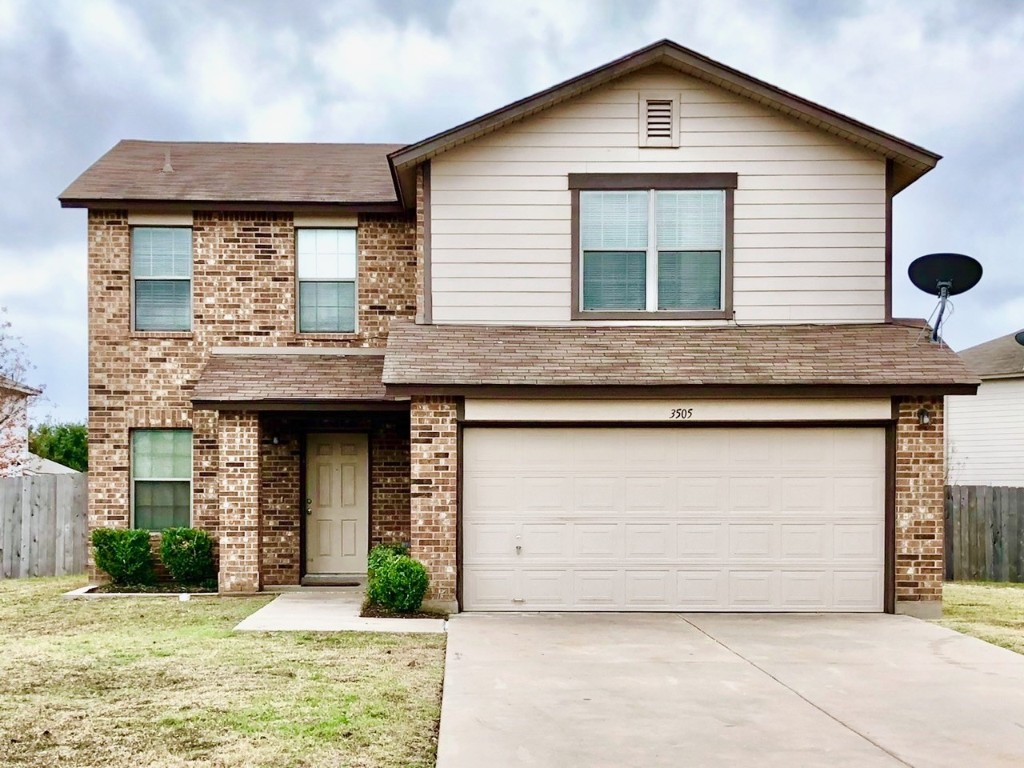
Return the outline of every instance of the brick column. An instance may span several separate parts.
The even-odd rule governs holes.
[[[260,545],[259,526],[259,416],[254,412],[220,412],[218,419],[218,489],[220,516],[219,561],[219,591],[223,593],[243,593],[260,591],[259,553]]]
[[[427,599],[433,606],[452,611],[456,610],[457,469],[458,461],[456,399],[442,396],[412,397],[410,427],[411,528],[410,533],[411,555],[425,565],[431,578]]]
[[[942,588],[944,569],[944,518],[945,474],[943,398],[906,398],[898,401],[898,421],[896,427],[895,588],[896,612],[909,614],[923,618],[938,618],[942,611]],[[925,407],[931,414],[931,423],[927,426],[919,425],[918,411]]]

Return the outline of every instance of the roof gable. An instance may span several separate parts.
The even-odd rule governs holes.
[[[959,353],[962,359],[973,372],[983,379],[1024,377],[1024,347],[1015,341],[1015,332],[964,350]]]
[[[807,124],[820,128],[892,160],[894,165],[893,192],[898,192],[936,166],[940,156],[923,148],[731,68],[668,40],[662,40],[609,63],[470,121],[393,152],[389,156],[401,197],[407,204],[412,199],[416,166],[436,155],[600,87],[614,80],[655,65],[668,67],[764,105]]]

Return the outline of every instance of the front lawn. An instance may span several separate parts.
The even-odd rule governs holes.
[[[948,627],[1020,653],[1024,654],[1024,584],[953,582],[947,582],[943,590],[944,617],[939,623]]]
[[[233,625],[269,601],[270,597],[230,598],[135,598],[65,601],[59,595],[84,583],[81,578],[0,580],[0,766],[132,767],[262,766],[316,768],[323,766],[434,766],[444,651],[444,636],[335,633],[232,633]]]

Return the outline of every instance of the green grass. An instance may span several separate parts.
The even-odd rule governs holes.
[[[1024,655],[1024,584],[949,582],[944,585],[943,594],[944,617],[939,623],[945,626],[1017,652]]]
[[[346,766],[357,768],[434,766],[444,651],[444,636],[337,633],[233,633],[233,625],[269,601],[270,597],[228,598],[127,598],[65,601],[59,594],[84,583],[80,578],[0,580],[0,766],[62,766],[84,768],[118,765],[182,768],[186,766],[312,768]]]

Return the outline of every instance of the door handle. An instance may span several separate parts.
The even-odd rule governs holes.
[[[305,511],[307,516],[312,515],[312,499],[307,497],[306,502],[306,509]]]

